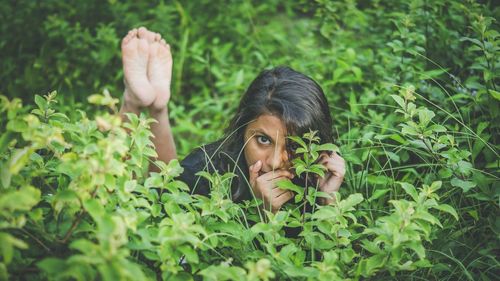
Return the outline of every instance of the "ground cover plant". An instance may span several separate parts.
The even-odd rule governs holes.
[[[214,1],[159,1],[150,3],[109,1],[7,1],[1,10],[0,41],[0,181],[0,280],[153,280],[157,279],[258,280],[288,279],[337,280],[496,280],[499,273],[499,154],[498,150],[499,112],[499,58],[498,7],[487,1],[343,1],[237,1],[225,3]],[[158,173],[146,173],[154,152],[150,138],[148,115],[131,115],[125,124],[117,113],[122,81],[118,42],[128,29],[143,25],[158,31],[172,46],[174,58],[173,101],[169,106],[180,157],[184,156],[196,146],[218,139],[248,82],[263,68],[285,64],[314,77],[322,86],[331,106],[337,140],[326,147],[317,145],[314,131],[295,139],[301,156],[293,162],[296,172],[310,177],[324,172],[314,164],[320,150],[338,149],[348,164],[348,174],[333,206],[314,206],[314,212],[301,215],[302,206],[324,195],[313,186],[281,185],[297,193],[294,200],[275,215],[258,208],[258,200],[235,205],[228,194],[231,175],[203,174],[212,185],[210,197],[191,196],[186,185],[174,178],[181,172],[178,162],[157,163]],[[295,238],[284,237],[284,229],[294,227],[300,234]]]

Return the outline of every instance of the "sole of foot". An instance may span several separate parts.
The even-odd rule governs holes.
[[[156,98],[153,103],[153,108],[158,109],[164,108],[168,102],[171,94],[170,90],[172,71],[172,59],[170,47],[163,38],[158,41],[151,43],[148,70],[148,78],[156,94]]]
[[[138,30],[133,28],[124,38],[121,44],[125,86],[125,101],[133,106],[140,107],[148,107],[155,101],[156,97],[155,91],[148,78],[148,65],[150,49],[150,45],[147,39],[142,39],[138,37]]]

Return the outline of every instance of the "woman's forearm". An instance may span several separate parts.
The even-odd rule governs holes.
[[[166,163],[173,159],[177,158],[175,145],[168,116],[168,110],[166,106],[163,110],[150,110],[150,117],[156,120],[157,122],[151,124],[151,131],[153,135],[152,141],[155,147],[158,157],[151,160],[160,160]],[[140,113],[140,109],[137,107],[131,106],[124,100],[120,109],[120,114],[123,120],[127,120],[126,113],[133,113],[138,115]],[[157,171],[156,167],[153,163],[150,167],[150,171]]]
[[[177,158],[176,149],[168,115],[168,110],[166,105],[163,110],[150,110],[150,114],[157,122],[151,124],[151,131],[153,135],[153,139],[152,140],[155,146],[158,157],[157,159],[167,163],[171,160]]]

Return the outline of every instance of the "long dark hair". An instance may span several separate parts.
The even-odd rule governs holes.
[[[244,132],[247,125],[263,114],[272,114],[279,117],[285,124],[288,134],[300,136],[311,130],[317,131],[321,143],[333,142],[332,129],[332,121],[327,101],[322,89],[313,79],[288,67],[282,66],[262,71],[252,82],[243,96],[236,112],[225,132],[225,136],[217,142],[205,147],[205,153],[220,160],[212,162],[218,164],[211,167],[222,173],[229,172],[235,173],[238,177],[232,182],[231,189],[232,200],[237,202],[250,196],[250,190],[248,182],[248,167],[242,154],[244,143]]]
[[[287,129],[288,134],[301,136],[310,130],[317,131],[322,143],[333,142],[332,129],[332,121],[330,112],[327,101],[322,89],[314,80],[307,76],[288,67],[281,66],[275,68],[262,71],[250,85],[246,92],[241,99],[239,106],[234,116],[225,132],[227,139],[228,147],[237,148],[242,146],[244,139],[244,131],[247,124],[256,119],[263,114],[272,114],[278,116],[284,123]]]

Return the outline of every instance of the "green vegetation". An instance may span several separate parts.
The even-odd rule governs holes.
[[[498,8],[489,3],[451,0],[379,1],[230,1],[158,1],[154,3],[110,1],[49,1],[11,1],[0,8],[0,69],[0,280],[153,280],[157,279],[258,280],[286,279],[337,280],[496,280],[500,271],[499,152],[499,57]],[[128,29],[142,25],[159,32],[172,46],[174,58],[173,100],[169,106],[180,157],[184,156],[196,146],[219,139],[246,86],[263,68],[284,64],[311,76],[321,84],[329,100],[335,125],[336,145],[347,162],[348,172],[335,205],[314,207],[315,211],[302,216],[299,209],[322,194],[313,187],[281,186],[297,192],[295,200],[275,215],[256,208],[258,201],[234,204],[228,196],[231,175],[203,174],[212,184],[211,198],[189,195],[187,185],[174,179],[181,171],[177,161],[157,163],[160,172],[147,174],[148,159],[155,154],[150,138],[148,116],[129,115],[129,122],[122,124],[117,112],[122,83],[119,42]],[[297,170],[311,175],[323,173],[313,162],[321,149],[312,133],[296,139],[303,157],[293,162]],[[301,232],[297,238],[284,237],[284,227],[297,227]]]

